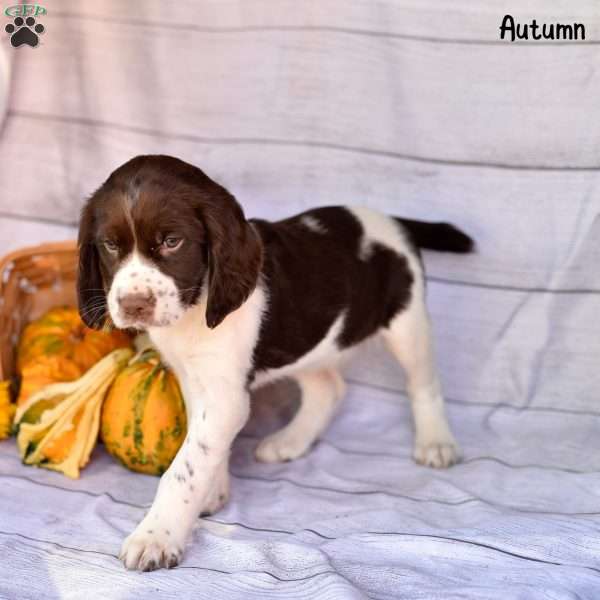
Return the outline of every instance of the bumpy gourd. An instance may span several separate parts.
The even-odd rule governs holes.
[[[156,350],[147,349],[120,372],[108,393],[102,409],[101,424],[101,436],[108,451],[129,469],[143,473],[160,475],[167,469],[184,439],[186,432],[186,413],[181,393],[175,375],[161,362]]]

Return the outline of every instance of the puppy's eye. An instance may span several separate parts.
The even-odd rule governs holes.
[[[162,243],[163,247],[169,250],[174,250],[178,248],[183,243],[183,239],[176,236],[167,236]]]
[[[103,242],[105,249],[110,253],[116,253],[118,250],[118,245],[114,241],[106,239]]]

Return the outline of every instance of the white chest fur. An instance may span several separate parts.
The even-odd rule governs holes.
[[[169,327],[161,327],[149,328],[148,332],[152,341],[168,364],[174,369],[184,389],[184,396],[191,383],[203,385],[208,380],[218,378],[235,379],[237,384],[245,380],[252,365],[252,355],[258,336],[262,315],[266,305],[265,293],[261,286],[257,286],[246,302],[237,310],[229,314],[221,324],[213,329],[207,327],[205,318],[206,298],[203,296],[198,304],[188,309],[178,321]]]

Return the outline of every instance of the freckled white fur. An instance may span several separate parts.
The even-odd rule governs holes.
[[[160,271],[149,261],[134,250],[124,262],[115,275],[107,297],[109,310],[116,327],[143,327],[144,323],[132,323],[124,320],[119,304],[119,298],[132,294],[153,295],[156,299],[154,318],[155,324],[165,326],[177,321],[183,314],[184,310],[179,298],[179,293],[174,280]]]
[[[190,308],[172,326],[147,328],[150,337],[164,359],[174,370],[182,387],[188,419],[188,431],[183,444],[169,468],[162,476],[157,494],[149,512],[131,536],[125,540],[120,554],[127,568],[145,569],[153,562],[157,565],[165,564],[161,558],[166,552],[180,557],[185,543],[197,517],[203,511],[214,512],[227,501],[229,487],[228,460],[231,443],[248,418],[249,412],[249,400],[246,384],[266,300],[263,288],[259,285],[241,307],[227,316],[217,328],[208,329],[205,318],[206,292],[198,304]]]
[[[147,328],[151,339],[178,377],[184,395],[188,417],[188,432],[185,441],[171,465],[161,479],[154,503],[145,518],[123,544],[121,556],[127,568],[145,569],[152,565],[168,564],[163,557],[180,557],[186,540],[199,513],[204,510],[215,510],[225,502],[228,492],[228,457],[230,445],[248,417],[249,401],[246,385],[263,313],[268,310],[268,299],[260,281],[248,300],[214,329],[209,329],[205,322],[206,298],[205,292],[196,306],[183,310],[179,304],[168,308],[156,306],[164,320],[167,313],[175,316],[167,325]],[[406,257],[414,278],[410,303],[380,333],[406,372],[415,425],[415,460],[436,467],[446,467],[458,459],[458,448],[451,434],[444,412],[444,404],[435,370],[428,318],[424,300],[424,289],[421,264],[395,221],[370,209],[358,207],[349,209],[362,225],[361,258],[368,259],[376,242]],[[281,377],[292,376],[298,381],[302,394],[301,408],[286,427],[264,439],[257,448],[257,458],[266,462],[294,459],[304,454],[328,425],[343,394],[344,384],[336,368],[342,356],[337,340],[343,329],[345,314],[343,310],[318,345],[291,365],[255,374],[254,388]],[[109,295],[109,308],[115,323],[119,317],[115,296],[135,287],[133,273],[142,272],[148,276],[154,289],[163,286],[173,290],[174,282],[134,254],[117,273]],[[314,224],[303,222],[312,229]]]

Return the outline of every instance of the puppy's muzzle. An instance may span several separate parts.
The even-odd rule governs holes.
[[[151,293],[147,294],[129,294],[122,297],[118,300],[122,317],[133,322],[149,322],[153,319],[156,302],[156,297]]]

